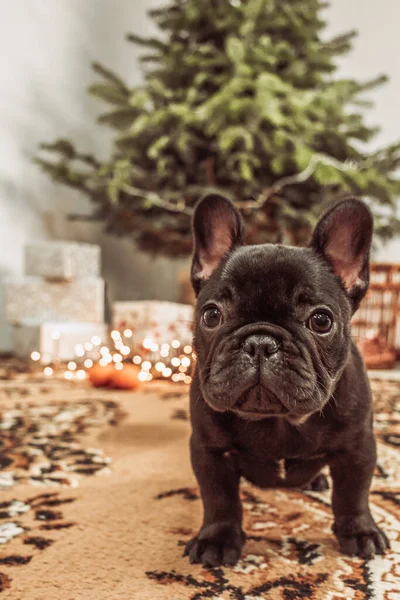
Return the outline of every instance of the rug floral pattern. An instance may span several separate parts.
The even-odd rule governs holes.
[[[80,475],[93,475],[107,469],[110,462],[109,458],[104,456],[102,450],[85,448],[80,441],[80,437],[91,427],[115,423],[119,418],[118,405],[114,402],[101,399],[87,400],[83,399],[78,402],[65,400],[54,403],[19,402],[12,408],[4,410],[0,423],[0,489],[12,487],[17,483],[50,484],[77,486]]]
[[[150,569],[143,567],[143,577],[154,591],[154,598],[202,600],[293,600],[306,598],[312,600],[400,600],[400,382],[374,381],[375,428],[379,446],[379,458],[371,498],[372,509],[377,521],[390,537],[392,550],[384,556],[368,561],[340,555],[331,528],[330,491],[320,493],[297,490],[259,490],[245,483],[242,487],[247,542],[240,562],[232,569],[206,569],[179,559],[186,541],[197,531],[180,526],[179,521],[166,521],[162,535],[174,540],[177,554],[172,563],[181,567],[167,571],[152,564]],[[69,536],[75,529],[73,506],[81,491],[79,484],[89,477],[106,476],[113,467],[111,456],[106,456],[101,448],[91,448],[85,435],[94,428],[118,427],[123,414],[117,402],[91,394],[72,399],[68,393],[61,392],[56,402],[44,387],[38,397],[31,397],[22,385],[0,390],[0,484],[14,499],[0,502],[0,592],[12,591],[13,581],[24,566],[33,564],[39,554],[56,552],[58,536]],[[198,489],[190,487],[160,488],[153,501],[162,512],[173,505],[177,510],[173,513],[186,515],[200,505]],[[178,396],[168,392],[160,397],[163,402],[176,402],[169,416],[189,429],[186,392]],[[19,489],[26,490],[23,498]],[[27,496],[26,489],[33,491]]]
[[[12,587],[12,578],[9,573],[1,571],[3,567],[14,569],[29,564],[36,554],[49,548],[55,541],[51,536],[55,532],[73,527],[75,523],[64,518],[63,507],[75,501],[75,496],[61,498],[59,492],[39,493],[36,488],[42,486],[78,488],[81,477],[106,474],[110,471],[111,458],[104,455],[101,449],[87,448],[82,440],[85,433],[95,427],[117,424],[124,416],[117,403],[104,398],[60,399],[53,401],[46,399],[52,395],[46,386],[36,388],[36,399],[31,395],[29,385],[22,384],[0,388],[0,400],[3,406],[0,419],[0,490],[16,489],[14,500],[0,502],[0,549],[7,545],[15,538],[22,539],[26,552],[0,552],[0,592],[4,592]],[[18,498],[18,484],[30,484],[34,493],[23,501]]]

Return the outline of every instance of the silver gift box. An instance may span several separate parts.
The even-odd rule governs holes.
[[[12,324],[20,324],[27,321],[34,321],[39,322],[54,321],[104,322],[105,291],[104,280],[100,278],[84,279],[78,279],[71,282],[52,282],[35,278],[25,278],[19,281],[11,281],[5,284],[5,309],[7,321]]]
[[[25,274],[28,276],[38,276],[52,280],[70,280],[78,278],[97,277],[100,275],[100,247],[96,245],[72,242],[58,241],[29,242],[25,247]]]
[[[60,322],[32,323],[26,322],[14,327],[14,354],[22,359],[29,359],[33,352],[40,353],[37,359],[43,364],[47,364],[55,359],[66,361],[76,359],[76,347],[86,345],[89,350],[97,350],[101,342],[107,341],[107,332],[106,325],[102,323]]]

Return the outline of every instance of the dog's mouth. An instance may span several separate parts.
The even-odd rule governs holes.
[[[249,420],[259,420],[269,418],[283,418],[292,425],[297,426],[301,425],[309,418],[312,413],[295,414],[289,411],[280,400],[275,393],[259,384],[253,386],[242,395],[231,410],[240,416]]]
[[[275,394],[260,384],[258,384],[253,386],[243,394],[232,408],[234,412],[240,415],[252,418],[262,418],[283,416],[289,412],[286,408]]]

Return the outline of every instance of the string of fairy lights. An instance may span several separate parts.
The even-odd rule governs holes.
[[[32,361],[43,364],[43,374],[47,377],[60,374],[67,380],[85,380],[90,369],[98,363],[102,368],[112,364],[117,371],[122,371],[127,364],[136,365],[138,369],[138,381],[143,382],[148,382],[154,379],[163,379],[178,383],[190,384],[192,380],[192,372],[196,357],[191,345],[183,343],[177,339],[160,343],[149,337],[139,341],[133,330],[127,328],[122,331],[112,330],[107,341],[103,340],[98,336],[94,336],[87,343],[75,345],[75,358],[66,363],[61,362],[56,353],[45,355],[36,350],[31,353]],[[54,331],[51,338],[58,341],[60,337],[59,332]]]

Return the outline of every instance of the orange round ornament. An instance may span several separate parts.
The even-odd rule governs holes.
[[[88,376],[91,383],[94,387],[104,387],[110,384],[115,371],[114,366],[110,364],[103,366],[98,363],[93,365],[88,372]]]
[[[111,382],[112,386],[119,389],[132,390],[136,389],[140,384],[138,377],[139,370],[136,366],[128,364],[124,364],[122,369],[118,370],[114,370]]]

